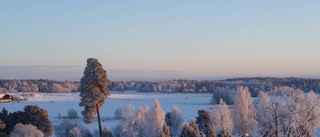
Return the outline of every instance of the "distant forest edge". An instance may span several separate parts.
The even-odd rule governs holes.
[[[223,88],[229,90],[236,90],[238,86],[248,87],[252,95],[253,96],[257,96],[259,91],[270,91],[276,88],[284,86],[298,88],[306,92],[312,90],[316,93],[320,93],[320,79],[296,78],[283,78],[261,77],[254,77],[252,78],[237,78],[222,80],[189,80],[181,79],[177,80],[159,81],[111,81],[109,85],[109,89],[113,91],[138,90],[136,91],[141,92],[162,92],[169,93],[173,92],[194,93],[214,93],[218,89]],[[42,79],[36,80],[8,80],[2,79],[0,82],[0,93],[25,92],[36,92],[57,93],[61,93],[76,92],[79,86],[79,82],[65,81],[46,80]]]

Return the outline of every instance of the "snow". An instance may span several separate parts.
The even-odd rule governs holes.
[[[209,104],[212,94],[198,94],[176,93],[144,93],[133,91],[129,91],[121,92],[111,91],[110,96],[105,100],[105,104],[102,106],[101,110],[102,126],[106,126],[110,130],[117,125],[119,121],[114,118],[114,113],[117,108],[123,106],[127,107],[131,103],[135,108],[135,110],[146,105],[150,108],[156,98],[160,103],[162,108],[166,113],[170,111],[174,105],[178,106],[181,111],[182,116],[188,123],[191,119],[195,119],[198,110],[201,109],[209,110],[211,105]],[[79,106],[80,100],[79,93],[66,93],[62,94],[54,93],[36,93],[28,96],[29,101],[25,101],[6,103],[2,103],[1,106],[6,108],[10,112],[21,110],[27,105],[37,105],[43,109],[47,110],[49,114],[49,119],[51,120],[54,127],[59,125],[63,119],[58,119],[58,112],[63,116],[67,116],[67,109],[75,109],[80,117],[79,121],[82,122],[82,118],[81,112],[83,108]],[[98,129],[98,125],[95,119],[94,123],[86,125],[84,123],[82,124],[92,131]],[[22,93],[17,95],[22,96]]]

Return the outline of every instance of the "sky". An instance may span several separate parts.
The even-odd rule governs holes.
[[[82,77],[87,58],[97,58],[107,71],[108,78],[112,80],[157,80],[186,78],[187,79],[220,79],[236,77],[293,77],[320,78],[320,1],[316,0],[303,1],[299,0],[264,0],[260,1],[250,0],[240,1],[232,0],[228,1],[222,0],[169,0],[153,1],[141,0],[131,1],[127,0],[117,1],[54,0],[50,1],[30,0],[2,0],[0,4],[0,79],[35,79],[78,80]]]

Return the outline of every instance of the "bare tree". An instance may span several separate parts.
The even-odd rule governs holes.
[[[288,116],[284,122],[285,126],[283,130],[284,134],[288,136],[300,136],[311,137],[313,132],[314,131],[319,129],[320,127],[320,109],[319,105],[320,101],[318,97],[312,91],[306,95],[304,94],[302,90],[298,89],[294,90],[290,90],[290,91],[286,98],[287,116]]]
[[[267,93],[260,91],[258,97],[258,101],[256,107],[256,119],[257,119],[259,123],[258,128],[258,134],[259,132],[261,136],[272,136],[279,137],[281,133],[282,129],[281,126],[284,122],[285,117],[287,117],[286,109],[286,105],[282,96],[273,96],[271,99]]]
[[[88,60],[87,58],[87,65],[84,71],[84,76],[81,78],[79,91],[80,91],[81,102],[80,102],[79,106],[84,107],[84,111],[83,109],[82,114],[84,117],[84,121],[87,125],[88,124],[92,123],[95,117],[95,113],[97,113],[98,117],[99,127],[100,136],[102,135],[102,131],[99,111],[101,107],[104,103],[105,98],[110,94],[108,89],[109,81],[107,77],[106,71],[102,68],[104,67],[99,63],[97,59],[93,58],[89,58]]]

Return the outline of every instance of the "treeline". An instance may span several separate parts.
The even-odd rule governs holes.
[[[223,88],[230,90],[236,90],[239,86],[243,86],[248,87],[252,95],[253,96],[257,96],[260,91],[269,91],[278,87],[285,86],[289,87],[298,88],[306,92],[312,90],[316,93],[320,93],[320,79],[293,78],[283,78],[261,77],[255,77],[251,78],[237,78],[222,80],[188,80],[184,79],[163,81],[111,81],[108,88],[112,91],[136,90],[139,92],[164,92],[168,93],[172,92],[193,93],[214,93]],[[41,79],[39,80],[0,80],[0,93],[15,92],[40,92],[55,93],[76,92],[79,87],[79,82],[63,81],[45,80]]]
[[[0,93],[4,93],[23,92],[37,92],[56,93],[61,93],[72,92],[76,92],[79,86],[79,83],[77,82],[65,81],[60,81],[48,80],[41,79],[37,80],[0,80]]]
[[[302,90],[289,87],[281,87],[275,90],[263,92],[259,92],[257,99],[252,100],[248,87],[239,86],[235,92],[234,105],[228,106],[224,100],[220,98],[220,102],[210,108],[210,110],[197,110],[198,115],[188,123],[183,118],[179,108],[174,105],[171,111],[166,113],[161,107],[160,101],[154,100],[153,104],[149,110],[148,106],[140,107],[136,110],[130,103],[128,107],[122,107],[117,109],[114,114],[114,118],[118,119],[119,123],[110,131],[105,128],[102,133],[102,137],[201,137],[230,137],[234,136],[271,137],[309,137],[316,136],[316,131],[320,130],[320,99],[314,92],[304,93]],[[9,113],[4,107],[0,113],[0,137],[8,137],[26,136],[45,137],[52,136],[54,132],[57,137],[96,137],[100,135],[97,130],[93,132],[83,126],[78,117],[77,111],[73,109],[69,109],[66,117],[61,116],[58,112],[58,118],[63,120],[58,126],[53,127],[49,119],[48,112],[37,106],[26,105],[23,111],[18,111]]]
[[[298,88],[304,91],[304,92],[308,92],[312,90],[317,93],[320,93],[320,79],[293,78],[283,78],[261,77],[254,77],[252,78],[238,78],[222,80],[186,80],[182,79],[178,80],[162,81],[157,81],[153,82],[147,81],[112,81],[109,86],[110,90],[120,91],[129,90],[136,90],[139,92],[170,92],[197,93],[201,93],[206,92],[213,93],[222,88],[226,88],[230,90],[236,90],[239,86],[243,86],[248,87],[252,95],[253,96],[257,96],[260,91],[269,91],[275,88],[283,86]]]

